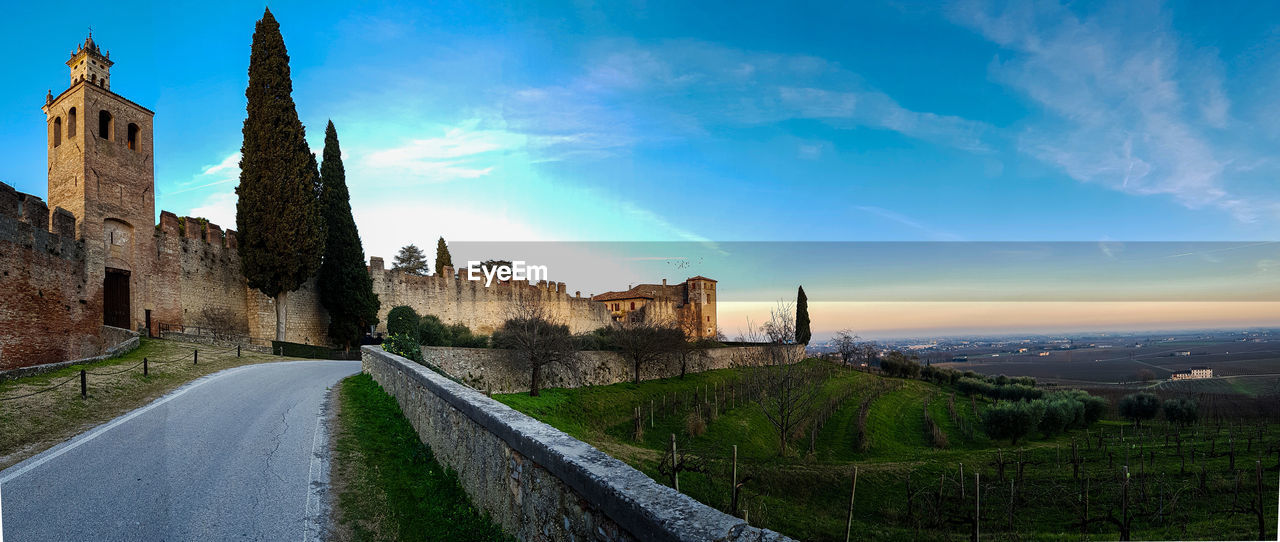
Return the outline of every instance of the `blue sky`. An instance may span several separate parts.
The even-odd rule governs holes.
[[[558,4],[305,2],[272,4],[290,52],[297,108],[318,153],[326,119],[335,121],[342,141],[355,214],[368,254],[388,256],[406,242],[430,247],[440,234],[452,241],[787,241],[1233,241],[1274,239],[1280,216],[1275,150],[1280,142],[1280,14],[1267,3],[1029,2],[849,2],[755,5],[732,2],[583,2]],[[158,208],[232,224],[250,37],[263,5],[228,2],[181,6],[135,2],[126,9],[97,2],[63,7],[56,22],[37,4],[11,5],[0,35],[7,57],[0,113],[7,135],[0,152],[0,180],[37,195],[47,192],[42,97],[67,87],[66,57],[92,25],[97,43],[111,51],[113,90],[157,112],[155,127]]]

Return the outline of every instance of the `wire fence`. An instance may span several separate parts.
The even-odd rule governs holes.
[[[165,359],[158,359],[154,360],[144,357],[141,361],[120,369],[110,371],[81,369],[76,373],[50,386],[24,394],[10,397],[0,397],[0,403],[23,399],[54,391],[77,379],[81,381],[81,397],[87,397],[88,381],[87,376],[107,377],[120,375],[134,371],[141,367],[144,378],[149,376],[149,367],[157,364],[168,365],[179,362],[189,361],[194,365],[198,365],[202,353],[206,360],[215,360],[223,359],[227,356],[241,357],[242,353],[240,346],[226,348],[210,349],[191,348],[190,352]]]

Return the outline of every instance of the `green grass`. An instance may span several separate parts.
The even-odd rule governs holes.
[[[1140,434],[1123,422],[1108,420],[1093,427],[1050,438],[1036,437],[1015,447],[985,437],[976,413],[990,406],[986,399],[973,400],[949,387],[913,380],[894,379],[834,366],[822,387],[825,400],[849,394],[817,433],[813,453],[809,453],[809,426],[802,427],[790,442],[792,454],[778,455],[778,437],[757,404],[741,400],[706,423],[705,433],[691,435],[685,422],[698,400],[674,406],[671,401],[709,390],[723,402],[729,391],[743,385],[748,369],[726,369],[661,380],[571,389],[544,389],[540,398],[521,394],[499,395],[497,399],[588,442],[668,485],[670,479],[658,469],[675,433],[678,447],[702,459],[702,472],[680,473],[680,491],[723,512],[729,509],[732,446],[738,446],[740,479],[746,479],[741,499],[751,522],[803,540],[843,540],[852,471],[860,468],[853,527],[856,539],[927,540],[968,540],[975,470],[981,473],[983,485],[983,539],[1080,540],[1080,486],[1068,461],[1073,441],[1083,457],[1083,476],[1090,479],[1090,513],[1095,519],[1118,506],[1120,469],[1128,454],[1156,452],[1155,467],[1140,467],[1132,457],[1132,507],[1143,514],[1133,520],[1134,539],[1249,539],[1256,536],[1256,519],[1241,513],[1226,513],[1222,507],[1234,498],[1235,477],[1223,452],[1233,434],[1239,448],[1235,470],[1242,471],[1242,502],[1254,493],[1253,460],[1262,459],[1268,533],[1275,537],[1276,464],[1280,461],[1280,425],[1264,424],[1260,440],[1257,426],[1202,426],[1182,431],[1184,449],[1198,448],[1197,462],[1182,470],[1170,427],[1160,422],[1144,423]],[[998,475],[997,460],[1014,461],[1020,456],[1027,461],[1012,520],[1009,516],[1009,480],[1016,476],[1017,465],[1007,465],[1003,479]],[[869,445],[864,451],[854,447],[860,404],[873,396],[867,424]],[[935,447],[924,427],[924,401],[948,441],[946,447]],[[1089,538],[1116,539],[1119,531],[1106,522],[1089,525]],[[643,435],[635,439],[635,407],[642,407]],[[959,465],[964,464],[966,496],[960,497]],[[1207,469],[1205,489],[1198,487],[1199,467]],[[1105,432],[1106,447],[1096,448],[1098,432]],[[956,421],[946,403],[954,393]],[[653,421],[649,420],[649,402],[654,404]]]
[[[402,414],[396,402],[368,374],[348,377],[340,384],[338,422],[334,437],[333,485],[336,496],[334,513],[338,540],[393,540],[490,541],[509,540],[500,529],[473,507],[453,472],[437,463],[430,449],[421,442],[416,432]]]

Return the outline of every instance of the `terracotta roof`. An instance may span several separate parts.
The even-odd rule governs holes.
[[[701,280],[713,282],[719,282],[714,279],[710,279],[710,278],[699,275],[698,276],[694,276],[686,280]]]
[[[596,295],[592,297],[592,300],[597,301],[610,301],[632,299],[655,299],[651,296],[641,295],[630,290],[623,292],[608,292]]]
[[[685,284],[681,283],[673,285],[651,284],[641,284],[621,292],[607,292],[591,297],[597,301],[610,301],[630,299],[646,299],[669,298],[683,301]]]

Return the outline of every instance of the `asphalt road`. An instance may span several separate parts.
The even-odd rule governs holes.
[[[0,522],[3,542],[89,540],[171,541],[178,540],[316,540],[327,516],[325,493],[328,481],[327,432],[319,421],[328,407],[326,389],[360,369],[359,361],[305,361],[273,363],[234,368],[198,379],[148,405],[87,432],[0,473]]]

